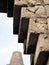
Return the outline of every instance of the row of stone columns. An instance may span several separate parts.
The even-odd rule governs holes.
[[[13,16],[13,33],[15,35],[18,34],[18,41],[19,43],[24,43],[24,54],[30,54],[31,65],[49,65],[49,0],[7,0],[6,5],[5,5],[5,3],[4,4],[5,6],[4,5],[2,9],[0,9],[0,11],[2,10],[4,13],[6,9],[7,15],[8,17],[12,17]],[[3,8],[5,9],[4,11]],[[6,5],[8,6],[6,7]],[[4,8],[7,8],[7,9]],[[2,7],[2,6],[1,6]]]
[[[39,1],[35,4],[33,0],[29,1],[31,0],[27,1],[29,0],[23,1],[19,1],[19,3],[18,5],[16,0],[15,1],[15,5],[14,3],[15,7],[15,11],[16,10],[17,10],[17,11],[16,11],[13,13],[15,13],[14,18],[14,23],[15,25],[13,27],[13,32],[14,34],[18,34],[18,42],[20,43],[24,43],[24,54],[30,54],[31,56],[30,55],[31,61],[31,65],[41,65],[39,64],[43,65],[47,65],[49,61],[48,62],[49,54],[49,19],[48,21],[49,17],[49,12],[48,7],[49,9],[49,3],[45,1],[46,2],[40,1],[42,2]],[[16,12],[18,11],[20,13],[18,14],[16,14]],[[17,9],[17,5],[19,9],[20,10],[18,10]],[[18,15],[18,19],[16,16]],[[25,7],[24,5],[25,3]],[[18,21],[19,19],[19,23]]]

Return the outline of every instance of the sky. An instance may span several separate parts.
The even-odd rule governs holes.
[[[10,60],[12,56],[12,53],[15,51],[20,51],[22,54],[24,65],[30,65],[30,56],[28,55],[24,55],[23,52],[24,51],[23,47],[23,43],[18,43],[18,35],[13,35],[13,18],[9,18],[8,19],[7,14],[3,13],[0,13],[0,65],[5,65],[10,63]]]

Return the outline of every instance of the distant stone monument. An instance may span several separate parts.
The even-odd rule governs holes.
[[[9,65],[24,65],[23,62],[22,56],[21,52],[17,51],[15,51],[12,56],[10,63],[11,64],[6,64]]]

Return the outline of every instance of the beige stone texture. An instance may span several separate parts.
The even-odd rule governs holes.
[[[35,13],[37,18],[38,17],[47,17],[47,15],[46,8],[41,5],[42,6],[35,6],[39,8],[37,10]]]
[[[49,5],[47,5],[45,6],[46,10],[47,17],[49,17]]]
[[[49,0],[14,0],[14,3],[15,5],[20,4],[18,5],[27,4],[28,6],[35,5],[41,4],[39,5],[48,4],[49,4]]]
[[[26,0],[27,3],[36,5],[37,4],[44,4],[42,3],[46,4],[49,4],[49,0]]]
[[[47,24],[47,19],[44,18],[37,18],[36,21],[35,20],[34,18],[31,18],[29,23],[28,34],[27,34],[27,41],[26,41],[26,52],[27,52],[28,44],[29,43],[29,37],[32,31],[32,33],[40,33],[40,34],[43,34],[44,39],[45,37],[47,37],[47,34],[48,34],[47,32],[48,32],[48,24]],[[36,22],[36,23],[35,23]]]
[[[46,4],[49,4],[49,0],[44,0],[45,5]]]
[[[47,18],[48,24],[48,34],[49,32],[49,18]]]
[[[47,19],[43,18],[36,18],[34,21],[33,18],[31,18],[29,23],[29,27],[30,33],[31,31],[35,33],[35,32],[38,33],[47,33]]]
[[[34,13],[28,10],[29,7],[24,7],[22,7],[21,12],[21,18],[24,17],[28,18],[36,16],[34,14]],[[35,8],[34,7],[30,7],[32,10],[33,12]]]
[[[38,5],[39,4],[41,3],[42,5],[44,3],[45,4],[49,4],[49,0],[36,0]]]
[[[25,0],[29,6],[31,5],[35,5],[36,4],[36,0]]]
[[[24,1],[26,0],[14,0],[14,5],[19,5],[28,4]]]
[[[23,63],[22,56],[21,52],[15,51],[12,56],[10,63],[10,65],[25,65]]]
[[[40,6],[28,7],[22,7],[21,12],[21,17],[30,17],[28,18],[35,17],[40,17],[38,18],[42,17],[45,18],[43,17],[47,18],[49,15],[49,10],[45,8],[47,7],[45,6],[44,8],[42,5]],[[47,12],[47,10],[48,10],[48,11]]]

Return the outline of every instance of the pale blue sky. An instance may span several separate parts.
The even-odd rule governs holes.
[[[22,53],[23,58],[24,62],[24,65],[30,65],[30,56],[24,55],[23,54],[23,44],[21,43],[20,45],[18,42],[18,35],[13,35],[13,18],[7,18],[7,14],[1,13],[0,14],[0,65],[5,65],[10,63],[10,60],[13,52],[16,51],[21,51]]]

